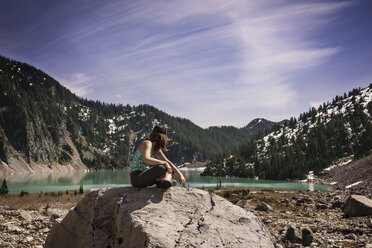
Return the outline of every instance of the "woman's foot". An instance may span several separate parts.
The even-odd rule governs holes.
[[[160,180],[162,181],[158,181],[156,184],[156,187],[166,189],[170,188],[173,184],[171,181],[165,180]]]

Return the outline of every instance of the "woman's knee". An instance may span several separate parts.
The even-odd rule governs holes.
[[[165,176],[165,175],[167,171],[167,169],[164,165],[161,164],[156,166],[157,168],[158,173],[159,171],[159,176],[161,177]]]
[[[162,164],[158,164],[157,167],[160,168],[165,171],[168,169],[164,167],[166,166]]]

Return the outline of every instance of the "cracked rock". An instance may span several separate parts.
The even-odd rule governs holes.
[[[274,247],[271,235],[254,214],[241,208],[218,196],[199,189],[175,187],[166,190],[155,188],[145,188],[121,187],[118,188],[91,190],[78,203],[76,207],[71,210],[62,221],[55,224],[46,240],[45,247],[109,247],[113,248],[118,247]]]

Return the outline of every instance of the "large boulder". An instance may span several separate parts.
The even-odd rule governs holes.
[[[145,188],[122,187],[117,188],[90,190],[66,216],[61,222],[54,225],[45,243],[45,248],[56,247],[161,247],[275,247],[268,231],[252,213],[245,210],[216,195],[199,189],[175,187],[166,190],[154,188]]]
[[[347,200],[345,204],[342,207],[343,212],[349,217],[364,216],[372,215],[372,200],[367,198],[367,197],[359,195],[351,195]]]

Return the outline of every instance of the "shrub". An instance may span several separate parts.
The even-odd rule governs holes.
[[[62,146],[63,150],[64,150],[70,154],[71,155],[73,155],[73,151],[70,145],[69,144],[65,144]]]
[[[22,196],[26,195],[30,193],[22,190],[19,195],[20,197],[24,197]]]
[[[225,191],[223,195],[224,198],[229,198],[231,196],[231,192],[229,191]]]

